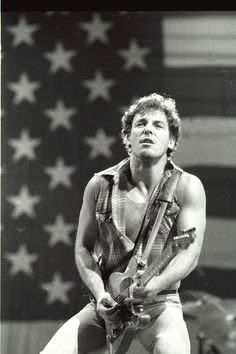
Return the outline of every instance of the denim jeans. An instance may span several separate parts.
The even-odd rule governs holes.
[[[190,343],[187,328],[183,317],[182,308],[178,294],[172,294],[168,295],[157,295],[154,300],[146,303],[144,308],[146,313],[150,314],[150,322],[143,328],[136,332],[134,338],[142,343],[148,353],[159,354],[190,354]],[[69,320],[61,327],[41,353],[42,354],[84,354],[106,345],[106,337],[105,324],[102,318],[97,313],[94,303],[89,303],[77,314]],[[130,354],[132,353],[132,345],[128,352]]]
[[[151,318],[150,323],[146,325],[143,329],[137,331],[135,338],[141,342],[148,352],[155,354],[190,354],[190,342],[187,327],[183,317],[182,307],[178,293],[160,296],[158,294],[153,301],[146,304],[145,309],[146,313],[150,314]]]

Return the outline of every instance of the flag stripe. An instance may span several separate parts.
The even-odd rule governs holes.
[[[236,148],[236,121],[234,118],[226,117],[193,117],[190,119],[183,119],[183,130],[182,139],[175,157],[176,162],[185,166],[215,166],[236,167],[236,160],[235,156]]]
[[[16,353],[19,354],[33,353],[37,353],[44,348],[46,344],[56,331],[63,323],[62,321],[34,321],[30,322],[26,321],[4,321],[1,325],[1,335],[2,339],[1,344],[1,353],[4,354]]]
[[[184,291],[188,289],[200,290],[223,298],[236,298],[236,289],[235,285],[236,271],[234,270],[214,268],[215,267],[197,267],[189,276],[182,281],[181,287],[181,291]]]
[[[175,67],[220,66],[224,65],[231,66],[235,66],[235,59],[236,47],[234,44],[236,39],[235,26],[235,22],[236,16],[232,14],[232,16],[216,16],[188,17],[182,16],[176,17],[168,17],[164,18],[162,24],[163,32],[164,62],[167,67]]]
[[[215,217],[233,219],[236,217],[236,192],[235,188],[236,174],[236,169],[228,167],[229,168],[225,168],[214,166],[189,166],[191,167],[185,166],[186,171],[195,175],[200,178],[202,182],[206,192],[207,202],[207,217]]]
[[[5,340],[1,342],[1,354],[17,353],[18,354],[26,354],[39,353],[45,346],[54,334],[62,325],[62,321],[42,321],[40,322],[4,322],[2,325],[2,336]],[[198,354],[198,350],[197,345],[195,338],[197,326],[189,321],[189,319],[186,319],[187,326],[189,329],[192,343],[191,354]],[[146,354],[145,348],[136,340],[134,340],[131,345],[129,350],[126,354]],[[76,333],[68,333],[71,331],[75,330],[75,326],[68,329],[67,334],[63,333],[64,337],[66,334],[68,337],[68,341],[77,337]],[[66,353],[71,354],[75,354],[77,349],[69,351],[64,349]],[[71,347],[76,346],[76,341],[73,343],[71,343]],[[66,347],[66,341],[63,341],[63,343]],[[58,350],[62,350],[61,346]]]
[[[207,218],[207,224],[202,251],[200,259],[200,266],[213,268],[218,269],[229,269],[236,270],[236,260],[235,256],[236,252],[236,244],[235,240],[236,228],[236,219],[209,218]]]
[[[174,162],[188,172],[199,177],[205,188],[207,199],[207,226],[206,237],[200,262],[203,271],[194,271],[183,283],[184,287],[213,291],[215,295],[236,296],[232,286],[235,273],[233,248],[234,244],[236,199],[235,183],[236,179],[235,138],[236,87],[235,36],[235,14],[173,13],[154,12],[95,12],[45,12],[30,13],[4,12],[2,18],[2,104],[3,108],[2,127],[2,206],[2,236],[1,241],[2,259],[2,319],[4,323],[5,353],[30,354],[39,350],[39,336],[31,334],[30,330],[41,333],[40,322],[45,325],[47,341],[56,328],[54,324],[67,319],[79,311],[89,300],[80,293],[82,284],[74,259],[74,245],[77,223],[85,186],[94,173],[117,163],[127,156],[124,147],[119,140],[121,112],[123,107],[127,107],[136,98],[153,92],[168,93],[174,98],[183,123],[183,134]],[[19,346],[12,346],[16,337]],[[220,247],[222,233],[225,243]]]

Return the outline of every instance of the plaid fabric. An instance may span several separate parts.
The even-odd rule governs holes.
[[[108,169],[95,174],[96,178],[95,188],[96,192],[96,217],[99,229],[99,240],[101,252],[101,269],[105,278],[114,270],[123,272],[127,264],[123,259],[129,259],[128,255],[131,255],[134,248],[134,243],[125,235],[125,207],[127,191],[127,172],[129,168],[129,157],[116,165]],[[175,197],[173,203],[168,207],[162,222],[149,259],[149,263],[158,257],[166,246],[177,233],[176,226],[176,222],[179,211],[179,206]],[[144,248],[152,227],[154,223],[157,211],[150,213],[150,219],[148,228],[140,248],[139,252],[142,252]],[[161,185],[174,173],[182,173],[182,170],[171,163],[171,174],[170,169],[166,169],[163,178]],[[157,194],[157,200],[161,191],[161,187]],[[158,209],[159,201],[156,205]]]

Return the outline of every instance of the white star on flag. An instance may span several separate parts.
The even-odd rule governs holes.
[[[80,27],[86,31],[87,31],[88,36],[86,41],[89,45],[97,40],[98,40],[105,44],[108,43],[108,38],[106,32],[109,29],[113,26],[111,22],[102,22],[102,20],[99,14],[95,13],[94,12],[92,22],[81,22]]]
[[[14,148],[15,150],[13,157],[14,162],[15,161],[19,161],[21,158],[25,157],[29,159],[30,160],[35,160],[36,158],[35,152],[34,149],[35,148],[41,143],[41,139],[37,138],[31,138],[29,134],[28,130],[22,130],[20,137],[17,139],[10,139],[8,140],[8,144]]]
[[[70,118],[78,111],[74,108],[66,108],[64,103],[62,100],[58,100],[54,109],[47,109],[44,111],[46,116],[47,116],[51,119],[51,123],[49,129],[53,131],[60,127],[62,127],[68,130],[72,130],[72,126],[70,120]]]
[[[35,103],[36,101],[35,97],[34,96],[34,91],[38,89],[41,86],[39,82],[34,82],[30,81],[28,75],[25,73],[21,73],[20,77],[18,82],[14,82],[8,83],[7,87],[15,93],[13,104],[16,105],[25,100],[29,102],[30,103]]]
[[[91,159],[93,159],[98,156],[101,155],[106,156],[104,157],[111,158],[112,156],[112,152],[111,154],[110,146],[116,142],[117,138],[114,136],[107,136],[103,128],[98,128],[95,136],[93,137],[87,137],[83,139],[85,143],[91,147],[91,150],[88,157]]]
[[[69,61],[76,55],[76,51],[74,50],[66,50],[61,42],[57,42],[55,45],[55,48],[53,52],[48,52],[44,54],[45,58],[49,60],[51,62],[50,73],[54,73],[61,69],[66,70],[64,71],[70,72],[72,71],[72,67],[70,62]]]
[[[90,90],[88,101],[93,101],[98,98],[100,97],[106,100],[110,100],[110,95],[108,91],[110,87],[114,85],[115,81],[111,79],[105,79],[102,72],[98,70],[97,72],[96,70],[95,76],[93,80],[85,80],[83,81],[83,85]]]
[[[30,46],[32,46],[35,44],[34,41],[32,37],[33,33],[39,29],[41,27],[38,25],[31,25],[27,23],[25,16],[21,16],[19,19],[18,24],[14,26],[8,26],[6,30],[11,33],[14,37],[12,44],[13,47],[15,47],[22,43],[24,43]]]
[[[76,285],[75,284],[75,283],[70,281],[68,282],[64,282],[61,277],[59,273],[55,273],[51,282],[41,284],[41,288],[47,292],[48,294],[46,295],[48,295],[46,300],[47,304],[50,304],[56,301],[59,301],[65,304],[69,302],[69,300],[67,292]]]
[[[62,158],[58,158],[55,165],[52,167],[48,167],[44,168],[44,172],[49,175],[51,179],[49,183],[49,189],[53,189],[59,185],[62,185],[68,188],[72,188],[72,184],[70,180],[70,176],[76,171],[76,167],[72,166],[66,166],[64,161]]]
[[[63,242],[67,245],[71,245],[73,243],[72,242],[69,235],[71,231],[75,230],[75,224],[71,223],[65,223],[65,221],[63,215],[58,214],[56,217],[54,224],[50,224],[43,226],[44,230],[50,234],[49,246],[53,247],[54,246],[59,242]]]
[[[7,197],[7,201],[13,205],[14,209],[12,215],[13,218],[16,218],[23,214],[24,214],[30,217],[34,217],[35,215],[34,209],[34,205],[40,202],[41,198],[40,196],[31,196],[30,194],[27,186],[22,186],[19,195],[13,196],[9,196]]]
[[[136,66],[140,68],[140,69],[144,69],[148,68],[144,60],[144,56],[151,52],[149,48],[145,48],[139,47],[137,42],[134,38],[133,40],[130,40],[129,48],[125,50],[120,50],[118,51],[119,55],[125,59],[125,61],[124,70],[129,71],[132,67]]]
[[[33,273],[32,267],[32,263],[38,260],[39,258],[37,254],[32,254],[28,253],[27,248],[24,244],[20,245],[17,252],[13,253],[7,252],[4,257],[6,259],[10,262],[11,262],[11,268],[9,272],[11,276],[13,276],[18,273],[21,272],[25,273],[27,275],[31,276]]]

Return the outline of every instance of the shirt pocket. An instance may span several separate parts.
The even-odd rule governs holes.
[[[119,253],[125,253],[129,252],[133,249],[134,243],[125,235],[120,232],[117,228],[114,222],[112,215],[108,213],[104,214],[105,213],[96,213],[96,218],[98,223],[99,229],[99,237],[106,245],[109,249],[111,247]]]
[[[96,218],[98,223],[100,232],[100,236],[101,236],[106,239],[111,237],[109,236],[112,234],[114,238],[114,234],[115,235],[119,238],[120,238],[123,236],[116,227],[113,220],[111,213],[103,213],[97,212],[96,214]]]
[[[96,212],[96,219],[98,224],[99,230],[99,236],[103,238],[108,234],[110,233],[110,223],[111,215],[108,213],[106,213]]]
[[[110,216],[110,215],[106,213],[96,212],[96,219],[98,223],[101,223],[106,221]]]
[[[179,206],[175,203],[174,203],[170,206],[172,207],[167,207],[167,209],[163,218],[159,231],[160,234],[164,234],[170,231],[172,228],[176,223],[179,212]]]

